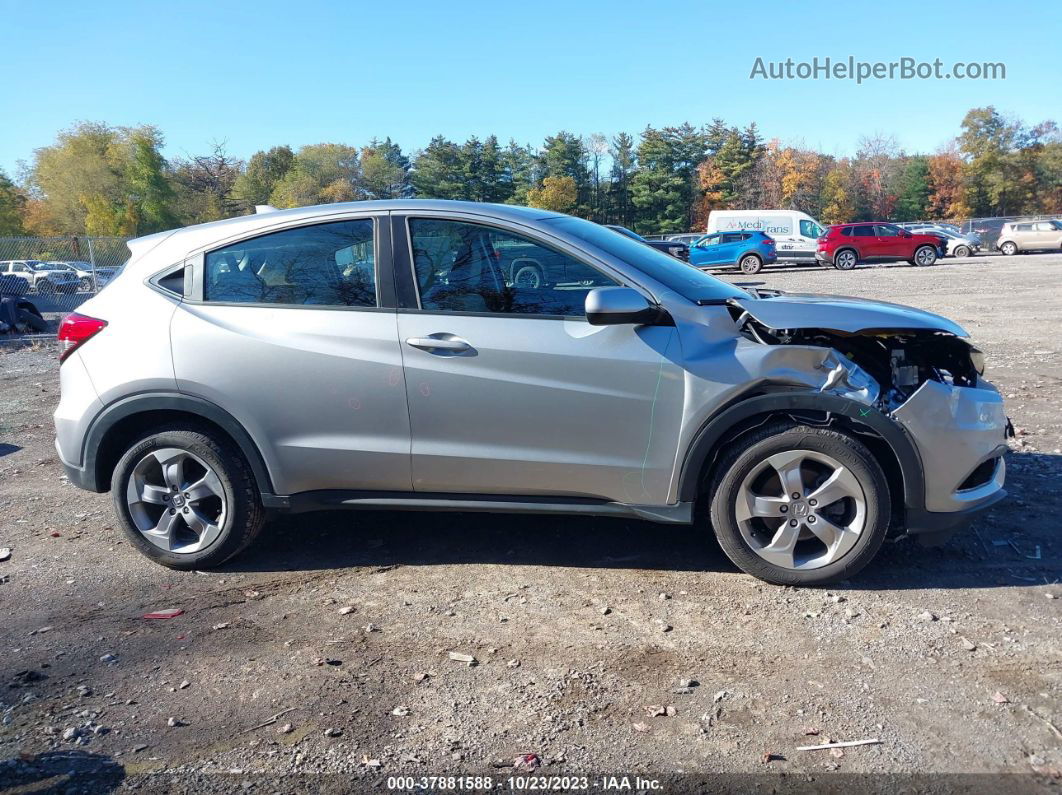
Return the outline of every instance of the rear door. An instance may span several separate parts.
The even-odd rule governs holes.
[[[679,435],[684,380],[675,328],[627,325],[589,326],[582,305],[590,288],[619,285],[619,277],[523,227],[494,220],[434,214],[392,216],[399,309],[398,328],[403,351],[412,435],[412,469],[414,490],[431,493],[522,495],[603,499],[634,503],[665,503]],[[495,265],[502,249],[519,244],[530,258],[563,257],[565,280],[539,288],[507,283]]]
[[[875,236],[875,257],[880,257],[894,259],[909,259],[913,254],[913,245],[910,238],[904,237],[900,228],[890,224],[879,224],[874,226]]]
[[[195,262],[196,278],[173,317],[171,333],[175,374],[180,391],[213,401],[239,420],[260,446],[280,495],[327,489],[410,491],[410,435],[390,268],[390,232],[385,216],[361,215],[338,221],[309,223],[233,242],[203,253]]]
[[[853,227],[851,233],[852,243],[855,245],[861,259],[873,259],[879,256],[879,247],[875,229],[873,225],[867,224]]]

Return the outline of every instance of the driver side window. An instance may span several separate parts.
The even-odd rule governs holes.
[[[407,224],[421,309],[435,311],[530,315],[560,317],[584,317],[586,293],[597,287],[618,286],[619,282],[591,266],[521,235],[486,225],[438,219],[411,218]]]

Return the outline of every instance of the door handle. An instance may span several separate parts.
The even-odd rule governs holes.
[[[405,343],[413,347],[429,351],[437,350],[452,353],[462,353],[472,350],[472,346],[465,340],[449,335],[445,336],[416,337],[407,338]]]

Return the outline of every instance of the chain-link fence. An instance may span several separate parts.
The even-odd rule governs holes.
[[[125,237],[0,237],[0,294],[25,296],[44,314],[70,312],[105,286],[129,256]]]

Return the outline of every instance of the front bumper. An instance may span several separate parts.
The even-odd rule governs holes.
[[[892,413],[914,443],[922,463],[924,486],[924,506],[908,506],[908,532],[913,534],[952,532],[968,524],[979,514],[1001,500],[1006,494],[1004,487],[1007,419],[1002,398],[992,385],[981,380],[976,387],[959,387],[928,380],[901,406]]]

